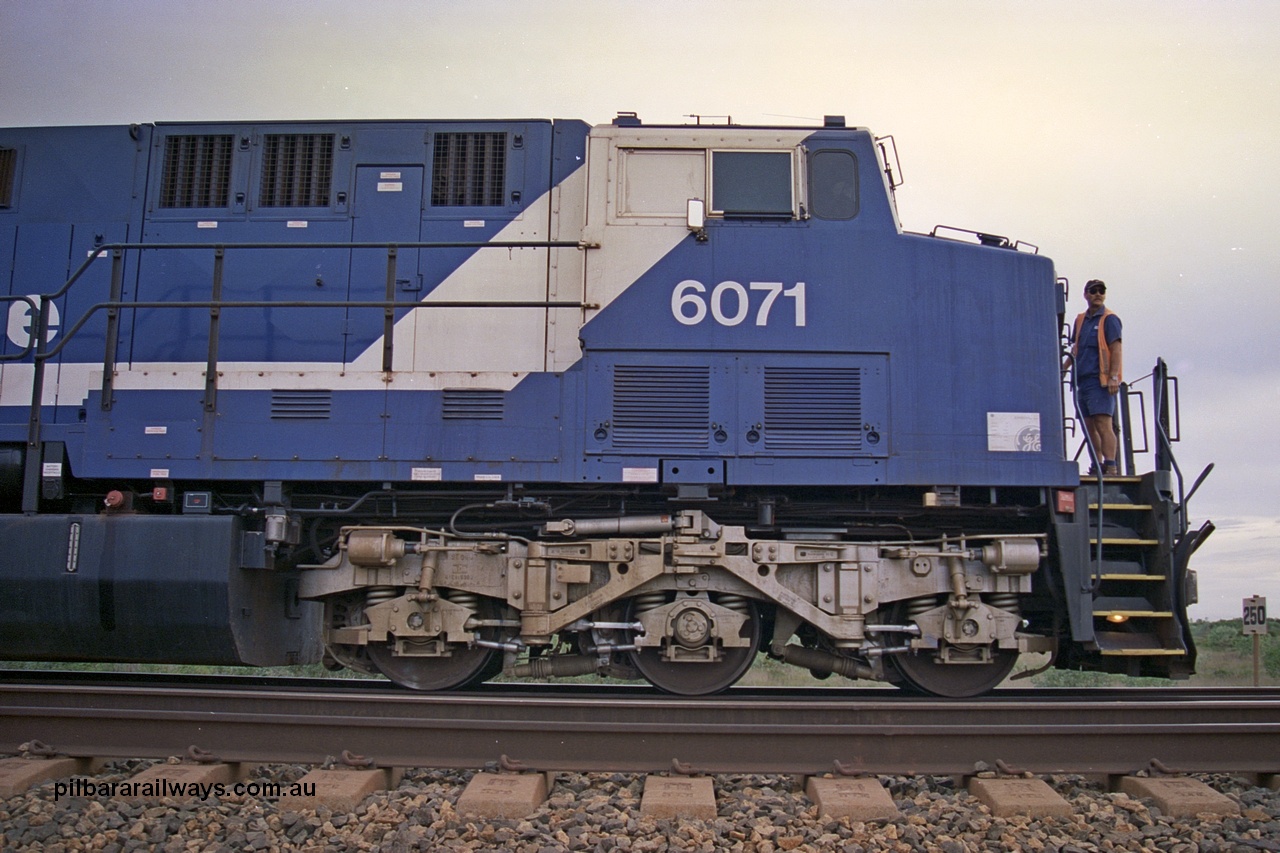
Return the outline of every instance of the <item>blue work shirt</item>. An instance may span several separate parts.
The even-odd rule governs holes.
[[[1077,377],[1082,378],[1086,377],[1097,378],[1100,371],[1100,364],[1098,346],[1098,321],[1103,315],[1103,311],[1099,311],[1091,316],[1086,312],[1079,334],[1079,343],[1076,358]],[[1108,315],[1105,331],[1108,346],[1121,339],[1122,331],[1122,324],[1118,315],[1113,313]]]

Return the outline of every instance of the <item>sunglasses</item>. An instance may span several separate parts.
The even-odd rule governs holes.
[[[1105,286],[1091,286],[1086,291],[1087,294],[1105,294],[1106,290]]]

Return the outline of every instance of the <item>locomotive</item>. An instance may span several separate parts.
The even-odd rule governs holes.
[[[1152,378],[1157,462],[1149,473],[1086,478],[1068,453],[1070,413],[1061,373],[1067,284],[1034,246],[964,229],[905,232],[895,209],[900,169],[892,142],[830,115],[821,126],[647,125],[628,112],[602,126],[571,120],[180,123],[0,129],[0,302],[8,319],[0,361],[0,658],[264,665],[325,661],[426,691],[467,687],[502,673],[535,678],[597,674],[645,681],[668,693],[699,696],[728,688],[764,653],[815,674],[882,681],[940,696],[978,696],[1004,680],[1022,652],[1048,652],[1055,667],[1185,678],[1195,667],[1186,611],[1196,594],[1189,558],[1213,527],[1189,528],[1186,491],[1170,447],[1169,382],[1161,363]]]

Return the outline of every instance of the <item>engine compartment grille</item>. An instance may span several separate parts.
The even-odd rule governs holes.
[[[270,134],[263,137],[262,152],[262,171],[259,198],[261,207],[323,207],[329,205],[332,181],[334,138],[332,134]]]
[[[434,133],[431,204],[438,207],[475,206],[501,206],[505,204],[505,181],[507,136],[506,132]]]
[[[505,413],[505,394],[502,390],[482,389],[443,389],[442,415],[444,419],[502,420]]]
[[[332,392],[328,390],[301,390],[289,389],[272,391],[270,416],[272,420],[325,420],[330,418],[332,405]]]
[[[710,414],[710,368],[703,366],[641,366],[615,365],[613,369],[612,443],[616,447],[704,448],[708,442]]]
[[[862,377],[860,368],[798,368],[766,367],[764,373],[764,439],[766,448],[773,450],[856,451],[862,449]]]
[[[162,208],[209,208],[226,207],[229,199],[233,145],[233,135],[183,135],[167,136],[165,140],[158,206]]]

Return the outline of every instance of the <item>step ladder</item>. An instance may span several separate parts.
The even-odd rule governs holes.
[[[1103,671],[1169,677],[1190,669],[1194,662],[1187,645],[1175,577],[1171,508],[1169,502],[1156,493],[1150,477],[1110,476],[1105,478],[1102,502],[1098,503],[1097,477],[1082,477],[1076,504],[1087,507],[1090,566],[1096,589],[1092,603],[1095,642]],[[1101,532],[1101,563],[1097,562]],[[1100,532],[1098,526],[1099,510],[1103,519]]]

